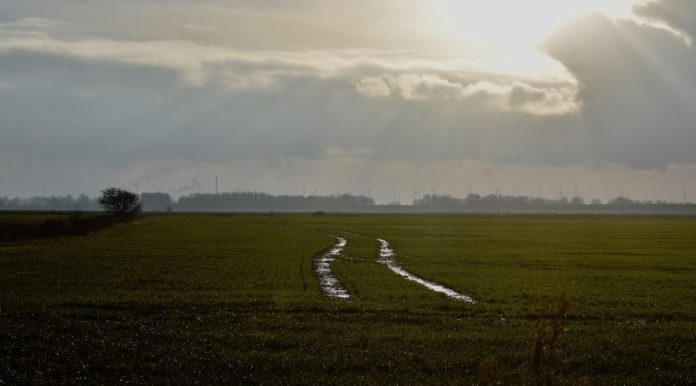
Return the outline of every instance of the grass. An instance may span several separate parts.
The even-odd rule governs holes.
[[[696,221],[691,218],[399,216],[352,216],[176,215],[149,217],[83,237],[0,243],[0,383],[176,383],[391,384],[477,384],[483,369],[487,378],[507,385],[528,381],[528,362],[530,358],[539,314],[558,303],[559,295],[566,291],[570,304],[562,334],[554,341],[553,378],[557,384],[696,384]],[[312,271],[312,256],[336,242],[330,235],[340,235],[349,241],[343,255],[332,268],[353,298],[349,302],[323,299]],[[459,303],[397,276],[376,261],[377,236],[392,242],[400,262],[407,270],[476,298],[477,304]]]

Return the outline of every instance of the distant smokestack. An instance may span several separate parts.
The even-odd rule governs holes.
[[[578,197],[578,191],[577,182],[574,182],[574,197]]]
[[[217,196],[218,192],[218,177],[215,177],[215,193]]]

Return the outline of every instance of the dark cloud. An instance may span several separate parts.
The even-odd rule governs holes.
[[[166,69],[110,63],[96,63],[45,55],[11,52],[0,56],[7,65],[4,74],[18,84],[9,92],[0,93],[0,107],[7,140],[0,143],[0,148],[44,156],[97,158],[105,162],[125,164],[134,160],[156,157],[205,161],[219,161],[258,155],[269,157],[319,157],[331,148],[374,149],[373,157],[384,158],[432,160],[449,159],[487,159],[493,161],[555,161],[580,160],[581,153],[572,154],[575,150],[554,150],[576,140],[573,119],[565,117],[542,119],[521,113],[502,114],[496,109],[482,109],[478,104],[466,104],[458,100],[414,101],[400,98],[370,99],[359,93],[351,81],[338,78],[325,79],[309,76],[298,76],[279,79],[271,86],[259,89],[228,89],[214,83],[199,87],[182,87],[178,85],[176,72]]]
[[[692,0],[662,0],[658,1],[653,1],[634,6],[634,12],[640,16],[647,19],[662,22],[678,31],[685,33],[692,39],[696,39],[696,6]]]
[[[256,61],[257,67],[274,74],[273,82],[261,87],[231,87],[226,81],[230,73],[242,79],[255,76],[248,63],[222,62],[209,66],[195,59],[170,63],[165,56],[158,56],[158,61],[134,53],[130,44],[123,48],[88,42],[69,46],[69,51],[49,48],[56,43],[49,40],[37,48],[12,49],[0,52],[4,65],[2,75],[16,84],[13,90],[1,94],[8,140],[0,145],[7,151],[13,150],[38,156],[95,158],[116,165],[151,158],[189,159],[204,162],[236,159],[256,155],[274,158],[291,157],[315,158],[324,155],[328,149],[372,149],[371,158],[414,159],[423,162],[446,159],[481,159],[510,162],[569,162],[582,160],[582,144],[568,151],[568,145],[578,140],[574,117],[540,119],[525,113],[510,112],[484,103],[489,99],[497,104],[498,93],[510,93],[511,104],[523,106],[540,98],[534,96],[535,89],[528,86],[493,87],[490,83],[472,83],[483,102],[472,103],[454,98],[431,98],[443,87],[428,87],[425,94],[421,83],[431,82],[457,88],[462,93],[471,88],[434,76],[400,76],[415,98],[394,97],[375,100],[360,94],[351,76],[321,76],[321,61],[316,65],[319,70],[295,65],[295,59],[285,66],[282,60]],[[202,78],[202,82],[185,82],[187,78]],[[94,56],[99,50],[107,52],[101,56]]]
[[[638,24],[632,21],[612,21],[601,15],[593,14],[578,20],[559,31],[545,45],[550,55],[562,62],[577,78],[581,86],[580,98],[583,102],[582,116],[595,157],[600,160],[623,163],[646,168],[662,167],[673,162],[696,162],[696,153],[690,150],[696,143],[696,117],[692,103],[696,95],[696,52],[677,36],[665,30]]]

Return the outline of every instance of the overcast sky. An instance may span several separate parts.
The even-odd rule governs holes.
[[[81,193],[93,195],[110,184],[143,191],[191,192],[213,190],[216,175],[222,190],[257,190],[275,193],[371,193],[379,202],[396,197],[409,203],[417,191],[465,195],[470,191],[557,197],[559,189],[571,196],[575,186],[585,199],[616,197],[622,189],[630,198],[681,201],[685,190],[696,200],[696,23],[696,2],[689,0],[630,1],[468,0],[205,0],[2,0],[0,7],[0,196]]]

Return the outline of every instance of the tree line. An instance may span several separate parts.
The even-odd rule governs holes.
[[[315,195],[306,196],[298,195],[275,195],[259,192],[229,192],[217,194],[198,193],[182,196],[175,200],[167,192],[141,193],[137,197],[142,205],[142,210],[152,212],[178,211],[189,212],[224,211],[235,212],[265,212],[269,211],[288,212],[333,211],[358,211],[365,209],[377,210],[379,207],[372,198],[360,195],[342,194],[325,196]],[[561,197],[554,199],[526,196],[493,194],[481,195],[473,193],[461,198],[450,195],[426,194],[414,200],[412,206],[426,208],[467,207],[472,208],[515,207],[598,206],[632,206],[679,205],[679,203],[660,201],[640,201],[621,196],[609,200],[605,203],[598,199],[587,202],[581,197]],[[69,195],[61,196],[38,196],[27,198],[14,198],[0,197],[0,210],[51,211],[101,211],[103,207],[99,197],[92,198],[83,194],[76,196]]]
[[[228,192],[230,193],[212,194],[198,193],[181,197],[175,202],[168,203],[168,198],[162,193],[143,196],[143,205],[145,210],[161,210],[163,206],[179,211],[221,211],[264,212],[268,211],[291,212],[334,211],[355,211],[361,208],[376,206],[374,200],[365,196],[346,194],[324,196],[274,195],[256,192]]]
[[[156,192],[139,194],[139,201],[144,211],[182,211],[186,212],[199,211],[245,211],[254,212],[277,211],[340,211],[372,206],[376,205],[374,200],[365,196],[346,194],[341,194],[326,196],[273,195],[259,192],[235,192],[215,194],[197,193],[180,197],[176,201],[167,193]],[[71,195],[59,196],[20,198],[14,198],[0,197],[0,210],[53,211],[101,211],[103,207],[101,201],[103,197],[92,198],[82,195],[75,197]]]
[[[494,194],[482,195],[472,193],[463,198],[459,198],[449,195],[427,194],[413,201],[413,206],[436,207],[447,207],[468,206],[472,207],[509,206],[560,206],[568,205],[581,206],[586,205],[597,206],[601,205],[610,206],[627,206],[674,205],[681,205],[682,203],[667,202],[662,200],[652,201],[647,201],[635,200],[621,196],[613,198],[604,203],[600,199],[594,198],[588,204],[581,196],[575,196],[571,198],[562,196],[556,199],[552,199],[528,196]]]

